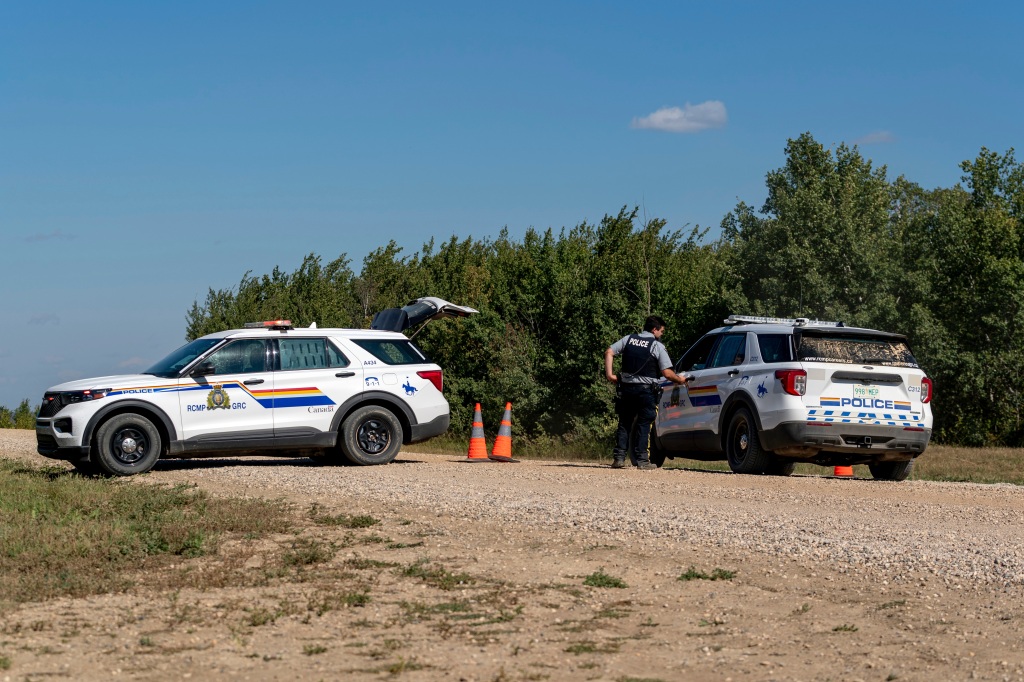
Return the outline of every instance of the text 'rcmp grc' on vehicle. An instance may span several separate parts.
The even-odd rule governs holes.
[[[726,326],[711,331],[690,348],[675,365],[675,372],[693,377],[686,387],[676,387],[664,394],[655,424],[652,458],[659,465],[674,456],[696,459],[726,459],[735,473],[789,475],[797,462],[836,465],[867,464],[875,479],[904,480],[911,471],[914,459],[925,451],[932,431],[932,382],[919,367],[903,335],[846,326],[842,323],[733,315],[725,321]]]
[[[378,312],[371,330],[295,328],[286,320],[257,323],[201,337],[176,350],[141,374],[102,377],[59,384],[45,391],[36,424],[37,452],[47,457],[71,461],[78,470],[128,476],[150,470],[159,458],[261,453],[322,455],[360,465],[385,464],[394,459],[402,444],[422,441],[446,432],[450,422],[449,407],[443,395],[443,371],[400,331],[436,318],[468,316],[478,311],[427,296],[401,308]]]

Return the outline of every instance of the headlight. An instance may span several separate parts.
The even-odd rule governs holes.
[[[113,389],[107,388],[101,388],[99,389],[88,389],[81,391],[70,391],[62,392],[61,396],[63,404],[69,404],[82,402],[101,399],[105,397]]]

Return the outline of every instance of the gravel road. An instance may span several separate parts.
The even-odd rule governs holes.
[[[458,519],[502,521],[520,526],[596,534],[619,541],[650,539],[752,552],[798,560],[805,565],[829,564],[838,572],[872,571],[892,582],[907,582],[929,573],[951,586],[995,588],[1024,585],[1024,535],[1020,532],[1024,509],[1024,488],[1016,486],[908,481],[898,483],[808,476],[766,477],[677,469],[642,472],[634,469],[612,470],[605,464],[522,460],[519,464],[465,462],[458,456],[403,452],[393,464],[382,467],[335,467],[311,465],[308,459],[249,458],[161,462],[151,479],[201,482],[206,489],[222,487],[251,494],[272,494],[297,499],[358,499],[415,506]],[[33,458],[31,433],[9,432],[0,441],[3,451]]]

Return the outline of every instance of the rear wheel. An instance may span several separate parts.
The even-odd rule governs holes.
[[[382,407],[371,405],[357,409],[344,421],[340,441],[340,450],[353,465],[376,465],[389,463],[396,457],[401,447],[403,434],[401,424],[392,412]]]
[[[908,478],[913,468],[914,460],[907,461],[883,462],[869,464],[869,469],[874,479],[880,480],[897,481],[902,481]]]
[[[748,474],[764,474],[772,463],[772,455],[770,451],[764,450],[760,443],[755,422],[749,410],[742,406],[731,417],[724,444],[728,462],[731,470],[735,473]]]
[[[101,425],[97,432],[92,462],[101,472],[115,476],[127,476],[149,471],[159,458],[162,445],[160,433],[149,419],[141,415],[133,413],[125,413],[113,417]]]

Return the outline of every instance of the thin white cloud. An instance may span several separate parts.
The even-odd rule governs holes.
[[[135,356],[122,361],[116,365],[120,368],[124,368],[139,367],[146,365],[147,361],[141,357]]]
[[[880,144],[891,143],[895,142],[897,138],[892,132],[881,130],[869,133],[855,140],[854,139],[854,144],[861,145]]]
[[[75,239],[76,235],[64,233],[60,230],[54,230],[53,232],[47,233],[38,233],[26,236],[24,241],[31,243],[57,240],[62,241],[69,241]]]
[[[727,121],[727,112],[723,101],[711,100],[695,105],[687,103],[682,107],[664,107],[655,111],[646,117],[635,117],[631,124],[631,128],[657,130],[676,133],[694,133],[709,129],[724,127]]]
[[[60,319],[55,313],[43,313],[41,314],[35,315],[29,318],[28,324],[33,325],[40,325],[38,326],[49,324],[60,325]]]

